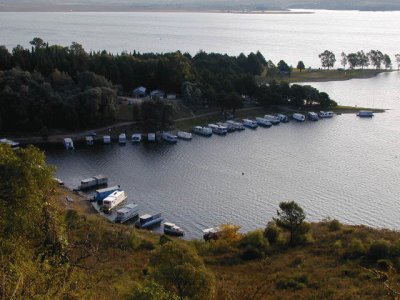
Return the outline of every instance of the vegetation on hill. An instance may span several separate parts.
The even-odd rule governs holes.
[[[281,202],[276,218],[270,220],[265,228],[243,233],[239,231],[240,227],[230,224],[222,225],[218,239],[207,242],[198,240],[190,241],[181,240],[134,229],[125,225],[113,224],[94,213],[90,209],[88,201],[64,189],[59,189],[52,178],[54,169],[45,165],[43,153],[33,147],[13,151],[9,146],[0,145],[0,260],[0,298],[56,299],[109,298],[150,300],[203,299],[314,299],[398,299],[400,272],[400,234],[394,231],[373,229],[363,226],[346,226],[335,220],[325,220],[318,223],[307,223],[306,213],[296,202]],[[66,195],[74,201],[65,201]]]
[[[243,99],[256,99],[258,103],[266,107],[275,104],[299,107],[310,103],[324,107],[337,106],[326,93],[320,93],[315,89],[298,85],[291,86],[273,81],[265,85],[257,86],[255,76],[264,73],[278,76],[282,80],[284,74],[290,73],[290,67],[282,60],[276,66],[259,52],[236,56],[230,56],[221,54],[200,52],[193,56],[179,52],[161,54],[151,53],[141,54],[135,52],[131,53],[111,54],[105,51],[88,53],[78,44],[74,42],[68,47],[49,45],[39,38],[31,40],[32,48],[28,50],[19,45],[10,52],[4,46],[0,46],[0,130],[8,132],[40,132],[44,135],[51,129],[82,129],[112,123],[115,119],[117,108],[117,95],[130,96],[134,88],[144,85],[149,91],[156,89],[169,93],[180,94],[185,104],[191,107],[218,107],[223,111],[229,109],[234,111],[243,106]],[[167,129],[171,122],[171,108],[166,101],[160,102],[155,101],[134,109],[135,120],[143,121],[143,131]]]

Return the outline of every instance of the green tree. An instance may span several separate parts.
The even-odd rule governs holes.
[[[391,59],[389,55],[385,54],[383,59],[385,67],[385,69],[388,69],[392,67],[392,64]]]
[[[400,69],[400,54],[396,54],[395,57],[398,68],[399,71]]]
[[[320,60],[321,58],[321,63],[323,68],[328,68],[328,70],[333,67],[336,61],[336,58],[334,53],[328,50],[326,50],[320,54],[319,55]]]
[[[153,281],[151,281],[142,287],[136,287],[131,297],[128,298],[131,300],[179,300],[180,298],[176,295],[170,292],[165,290],[162,286]]]
[[[358,65],[361,66],[362,70],[364,67],[368,67],[370,63],[369,58],[362,50],[357,52],[357,57]]]
[[[283,75],[288,74],[290,77],[291,69],[285,61],[281,60],[278,63],[277,67],[281,74]]]
[[[304,65],[303,61],[299,61],[297,65],[297,68],[300,72],[305,69],[305,65]]]
[[[188,245],[175,242],[168,242],[155,251],[150,261],[150,266],[152,270],[151,274],[155,281],[161,284],[167,289],[172,291],[176,291],[179,297],[183,298],[187,297],[191,299],[213,299],[215,296],[215,279],[213,274],[205,268],[203,261],[197,254],[193,248]]]
[[[304,221],[306,216],[302,208],[295,202],[291,201],[292,202],[282,202],[279,204],[280,210],[277,211],[277,218],[274,218],[274,220],[279,227],[289,232],[289,244],[292,246],[296,245],[301,239],[302,235],[305,234],[309,227],[304,226]]]
[[[352,70],[353,69],[360,65],[359,61],[359,57],[358,57],[357,53],[351,53],[347,55],[347,60],[349,64],[349,66]]]
[[[344,69],[345,69],[348,63],[348,59],[346,54],[343,52],[341,54],[341,60],[340,62]]]
[[[30,44],[35,47],[36,50],[43,48],[46,46],[46,43],[43,41],[44,40],[38,37],[34,37],[32,41],[30,41]]]
[[[380,69],[382,64],[384,61],[384,55],[381,51],[377,50],[372,50],[367,54],[369,58],[371,63],[376,69]]]
[[[272,245],[276,243],[279,239],[280,232],[279,229],[274,221],[267,223],[267,226],[264,231],[264,235],[267,239],[270,244]]]

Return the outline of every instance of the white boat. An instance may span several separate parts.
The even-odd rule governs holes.
[[[319,117],[322,118],[332,118],[334,114],[332,111],[320,111],[319,113]]]
[[[127,193],[126,195],[125,191],[119,191],[119,190],[112,193],[103,200],[103,204],[102,205],[103,211],[108,212],[110,211],[117,206],[127,199]]]
[[[203,234],[203,239],[206,241],[213,239],[215,240],[218,239],[220,232],[220,228],[218,227],[214,227],[216,228],[210,228],[202,230]]]
[[[107,135],[106,135],[104,136],[103,137],[103,144],[110,144],[111,142],[111,136]]]
[[[217,123],[217,125],[222,126],[227,128],[227,132],[229,133],[230,132],[234,132],[236,129],[233,125],[227,122],[221,122]]]
[[[86,136],[85,139],[87,145],[90,146],[94,145],[94,138],[91,136]]]
[[[156,140],[156,134],[154,133],[148,133],[147,138],[148,142],[155,142]]]
[[[318,121],[319,119],[318,114],[314,112],[308,112],[308,119],[312,121]]]
[[[303,122],[304,122],[306,118],[305,117],[303,114],[298,113],[294,113],[292,116],[294,120],[295,119],[296,121]]]
[[[54,179],[57,183],[58,185],[63,186],[64,184],[64,183],[61,179],[57,178],[54,178]]]
[[[288,116],[287,116],[283,114],[277,114],[276,116],[279,118],[280,122],[285,123],[289,122],[289,120]]]
[[[162,221],[161,213],[160,213],[153,215],[147,214],[140,216],[138,221],[136,222],[135,226],[142,229],[151,227],[161,223]]]
[[[118,138],[119,144],[125,144],[126,142],[126,135],[125,133],[121,133],[119,136],[119,140]]]
[[[97,201],[101,203],[105,198],[114,192],[120,190],[120,186],[118,185],[116,186],[114,186],[106,188],[99,189],[95,191],[95,194],[93,200]]]
[[[74,144],[71,138],[64,138],[64,145],[67,151],[68,150],[74,150]]]
[[[223,135],[227,134],[228,130],[227,127],[215,124],[208,124],[208,127],[211,128],[212,132],[219,135]]]
[[[134,203],[126,205],[122,208],[117,210],[117,215],[115,221],[116,222],[123,223],[129,220],[138,216],[139,215],[138,206],[137,204],[132,204]]]
[[[135,133],[137,134],[132,134],[131,139],[132,143],[140,143],[141,141],[142,136],[141,135],[140,133]]]
[[[358,112],[357,116],[362,117],[372,117],[374,116],[373,111],[362,110]]]
[[[278,125],[280,122],[280,118],[276,116],[270,115],[265,115],[264,118],[268,121],[272,123],[274,125]]]
[[[83,190],[93,188],[100,186],[107,185],[108,181],[108,178],[103,175],[98,175],[90,178],[83,179],[81,182],[80,189]]]
[[[172,134],[168,132],[164,132],[161,134],[161,138],[165,141],[169,143],[177,143],[178,139],[178,137],[177,136]]]
[[[243,124],[244,126],[252,129],[256,129],[258,126],[257,122],[253,120],[247,119],[243,119]]]
[[[208,127],[198,126],[196,126],[192,128],[193,133],[200,135],[207,136],[211,136],[212,134],[212,129]]]
[[[183,229],[176,225],[176,224],[168,222],[164,223],[164,233],[166,234],[178,236],[183,236],[184,234],[184,233]]]
[[[177,137],[181,139],[187,140],[191,140],[192,138],[192,134],[188,132],[182,131],[178,131],[177,133]]]
[[[0,139],[0,144],[3,144],[8,145],[14,150],[15,150],[19,149],[19,145],[21,145],[17,142],[15,142],[11,140],[4,138],[5,139]]]
[[[272,126],[272,123],[266,119],[265,118],[257,117],[256,120],[257,124],[260,126],[268,128]]]
[[[245,130],[245,126],[240,122],[238,122],[231,120],[229,120],[225,123],[230,124],[236,129],[234,130],[242,131],[240,130]]]

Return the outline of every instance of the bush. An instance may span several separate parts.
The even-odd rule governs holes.
[[[390,256],[393,257],[400,257],[400,240],[396,241],[390,246]]]
[[[328,229],[331,231],[339,231],[341,229],[342,225],[338,220],[335,219],[331,221],[328,224]]]
[[[242,239],[240,243],[240,245],[246,247],[250,247],[264,251],[268,248],[268,243],[263,234],[263,230],[255,230],[247,233]]]
[[[276,224],[275,222],[269,222],[267,226],[264,231],[264,235],[267,239],[268,241],[271,245],[276,243],[278,241],[280,233],[279,229]]]
[[[367,253],[367,256],[371,259],[375,261],[380,259],[384,259],[388,257],[389,255],[390,245],[387,241],[383,240],[377,240],[379,241],[374,241],[370,246]]]
[[[132,230],[130,237],[130,244],[131,248],[135,250],[139,248],[141,244],[141,240],[137,234],[135,230]]]
[[[365,255],[366,253],[366,248],[362,241],[358,239],[352,239],[346,248],[345,251],[345,256],[349,258],[358,258]]]
[[[244,260],[252,260],[257,259],[264,258],[265,255],[264,252],[259,249],[255,248],[251,246],[247,246],[240,257]]]
[[[155,248],[155,247],[154,243],[148,240],[142,240],[140,244],[139,249],[146,250],[154,250]]]
[[[277,287],[278,289],[289,290],[298,290],[302,289],[306,287],[309,281],[307,275],[303,274],[299,275],[286,279],[279,280],[277,283]]]
[[[163,245],[171,241],[171,238],[170,238],[164,234],[162,234],[159,239],[159,244],[162,245]]]
[[[383,271],[389,271],[390,268],[392,264],[390,260],[386,259],[381,259],[377,261],[377,264],[378,268],[382,270]]]
[[[134,300],[179,300],[180,298],[176,295],[172,293],[167,291],[160,285],[152,281],[143,286],[144,287],[137,287],[134,291],[131,297],[127,299]]]

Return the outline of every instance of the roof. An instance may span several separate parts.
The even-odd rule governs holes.
[[[152,217],[151,215],[147,214],[140,216],[140,219],[148,219]]]
[[[100,174],[92,177],[96,179],[98,180],[101,179],[106,179],[108,178],[104,175]]]
[[[165,226],[173,227],[177,225],[176,224],[169,222],[165,222],[164,225]]]
[[[97,193],[101,193],[110,191],[117,190],[121,187],[119,186],[111,186],[113,187],[109,187],[101,189],[96,190]]]

